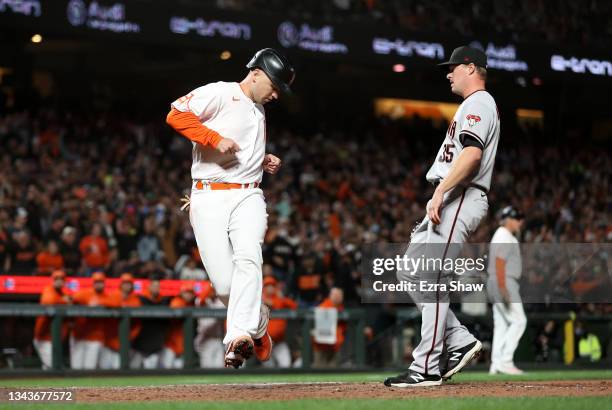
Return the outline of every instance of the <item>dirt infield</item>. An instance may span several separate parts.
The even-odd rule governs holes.
[[[612,380],[584,380],[578,381],[520,382],[500,382],[447,384],[437,387],[409,389],[387,388],[380,383],[286,383],[190,385],[179,385],[148,387],[80,388],[75,389],[77,402],[119,402],[142,401],[252,401],[310,399],[316,398],[331,399],[385,398],[470,397],[514,397],[557,396],[572,397],[612,395]]]

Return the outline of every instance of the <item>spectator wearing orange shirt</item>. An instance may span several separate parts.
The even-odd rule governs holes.
[[[79,249],[83,257],[83,259],[87,268],[87,273],[89,274],[95,271],[103,270],[109,265],[109,251],[107,242],[102,235],[102,229],[99,223],[95,223],[92,228],[90,235],[84,237],[79,244]]]
[[[36,258],[37,263],[38,267],[38,272],[41,274],[49,274],[53,271],[63,269],[64,265],[64,261],[62,256],[59,252],[59,248],[57,242],[51,239],[48,243],[47,250],[39,253]]]
[[[104,318],[84,317],[75,318],[71,341],[71,365],[73,369],[96,369],[100,364],[100,359],[105,339],[105,333],[107,326],[108,319]],[[105,289],[105,275],[101,272],[94,272],[92,276],[93,287],[81,290],[73,295],[73,303],[86,306],[97,306],[114,307],[113,297]]]
[[[184,350],[183,319],[172,320],[169,328],[167,332],[161,356],[161,364],[163,368],[182,368],[184,363],[182,357]],[[180,295],[172,299],[170,303],[170,308],[178,308],[193,307],[195,304],[195,292],[193,283],[188,282],[181,285]]]
[[[273,341],[273,347],[271,360],[264,362],[264,367],[272,367],[287,368],[291,367],[292,361],[291,352],[288,344],[285,339],[287,326],[287,319],[271,319],[268,326],[268,331]],[[298,305],[294,300],[284,297],[280,292],[278,288],[278,284],[275,278],[271,276],[266,276],[263,282],[263,291],[262,300],[271,310],[288,309],[297,309]]]
[[[50,325],[53,317],[45,316],[39,316],[36,320],[34,330],[34,337],[33,344],[37,351],[41,360],[43,369],[50,369],[52,365],[52,346]],[[68,296],[64,293],[65,273],[60,270],[56,270],[51,274],[52,284],[44,288],[41,294],[40,301],[40,305],[55,305],[66,304],[68,300]],[[65,338],[67,328],[63,325],[62,332],[62,338]]]
[[[119,325],[119,319],[108,319],[104,344],[101,355],[100,366],[103,369],[118,369],[120,366],[120,344],[118,327]],[[113,307],[139,307],[142,305],[139,297],[134,292],[134,279],[131,273],[123,273],[120,278],[120,289],[110,293]],[[130,329],[129,340],[132,341],[139,335],[142,325],[140,319],[132,319]],[[143,360],[135,357],[136,351],[130,348],[130,367],[133,368]]]
[[[313,342],[314,360],[313,367],[321,368],[337,366],[339,361],[339,353],[345,339],[346,323],[339,321],[337,326],[336,335],[336,343],[331,345]],[[317,307],[324,308],[337,309],[339,312],[344,310],[343,299],[344,297],[342,289],[333,286],[330,291],[329,296]]]

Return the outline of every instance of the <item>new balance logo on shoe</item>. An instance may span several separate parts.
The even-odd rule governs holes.
[[[452,355],[449,360],[452,361],[457,361],[461,359],[462,355],[462,353],[460,352],[453,352]]]

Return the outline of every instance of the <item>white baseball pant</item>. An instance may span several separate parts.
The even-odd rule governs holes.
[[[224,367],[224,357],[225,351],[222,340],[219,338],[206,338],[198,348],[198,352],[200,357],[200,368],[220,368]]]
[[[84,340],[79,340],[72,338],[70,339],[71,355],[71,367],[74,369],[95,369],[99,366],[101,353],[103,346],[103,342]]]
[[[276,367],[277,368],[291,368],[292,363],[291,353],[288,344],[284,341],[273,344],[273,348],[271,357],[269,361],[263,363],[263,367],[270,368]]]
[[[183,368],[183,364],[184,364],[182,356],[177,356],[175,352],[171,349],[167,348],[163,348],[160,356],[160,360],[161,368],[169,369],[176,368],[176,369]]]
[[[52,368],[52,345],[51,341],[34,339],[33,344],[40,358],[42,365],[42,369],[46,370]]]
[[[119,353],[105,346],[102,349],[100,356],[100,369],[119,369],[120,365],[120,357]]]
[[[267,226],[266,206],[262,189],[256,188],[221,190],[198,189],[194,187],[191,194],[190,205],[190,219],[202,261],[219,297],[228,308],[227,319],[227,332],[223,340],[223,344],[228,344],[239,336],[262,337],[258,332],[261,314],[262,276],[262,246]]]
[[[130,367],[133,368],[156,369],[160,368],[160,353],[154,353],[147,356],[144,356],[141,352],[135,351],[133,358],[130,361]]]
[[[502,302],[502,298],[496,276],[490,275],[487,285],[488,294],[492,303],[494,330],[492,346],[491,361],[492,368],[500,366],[514,366],[513,358],[514,353],[525,330],[527,322],[520,296],[520,286],[518,280],[510,277],[506,277],[506,286],[511,302],[507,306]]]

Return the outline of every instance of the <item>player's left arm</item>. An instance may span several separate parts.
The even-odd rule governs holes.
[[[282,162],[279,158],[272,154],[267,153],[264,157],[264,160],[262,165],[265,172],[270,173],[268,174],[273,174],[277,173],[281,166]]]

